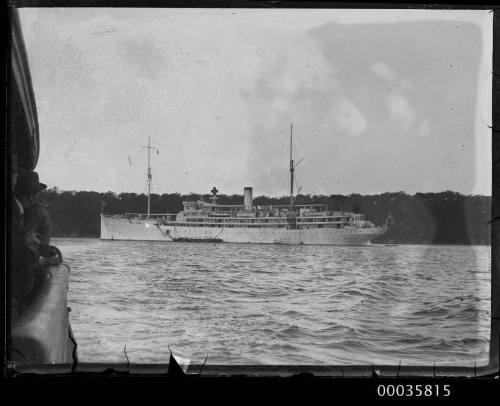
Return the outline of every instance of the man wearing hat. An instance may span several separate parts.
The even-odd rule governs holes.
[[[14,191],[15,198],[22,205],[23,221],[23,228],[24,240],[27,246],[34,252],[49,244],[51,233],[51,224],[50,217],[47,211],[40,205],[39,200],[40,192],[46,188],[45,184],[39,182],[39,178],[37,173],[33,171],[24,171],[18,178]]]
[[[33,171],[24,171],[18,176],[14,191],[14,201],[19,218],[19,230],[12,230],[19,235],[13,235],[12,241],[13,271],[12,278],[15,298],[21,303],[27,301],[33,290],[36,277],[36,268],[40,265],[55,262],[54,258],[45,259],[50,241],[52,228],[49,214],[39,203],[40,192],[46,188],[45,184],[39,182],[38,174]]]

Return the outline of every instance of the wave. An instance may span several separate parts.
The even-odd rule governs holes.
[[[331,360],[359,363],[385,359],[431,363],[435,360],[477,359],[484,356],[488,341],[484,337],[489,334],[489,283],[466,286],[457,282],[469,280],[468,267],[458,268],[441,259],[440,253],[449,253],[450,247],[437,247],[432,258],[419,257],[419,269],[439,270],[430,281],[415,277],[413,268],[409,271],[404,261],[394,261],[394,251],[404,257],[408,247],[372,247],[369,251],[351,247],[333,250],[329,247],[299,247],[300,251],[291,247],[219,245],[215,248],[178,244],[169,245],[127,242],[113,244],[83,243],[68,245],[67,259],[71,261],[70,290],[71,322],[82,353],[82,360],[106,358],[116,349],[118,359],[123,359],[123,336],[127,335],[127,348],[140,348],[140,359],[154,359],[159,342],[175,342],[186,355],[204,353],[221,364],[248,361],[259,363],[327,362]],[[469,251],[453,247],[454,261],[469,261]]]

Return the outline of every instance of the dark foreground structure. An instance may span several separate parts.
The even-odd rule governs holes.
[[[11,260],[13,238],[8,241],[7,250],[9,266],[5,274],[7,290],[5,308],[9,310],[7,327],[9,331],[7,347],[9,366],[13,371],[24,365],[43,364],[71,364],[76,358],[76,343],[73,338],[68,314],[67,297],[69,274],[69,267],[63,264],[36,268],[34,282],[30,290],[21,292],[24,297],[19,297],[19,292],[15,292],[15,302],[12,282],[15,278],[14,272],[23,273],[25,269],[19,269],[19,263]],[[10,205],[15,204],[13,193],[18,173],[23,170],[33,170],[36,166],[39,154],[39,137],[36,105],[31,82],[30,72],[17,10],[11,8],[11,32],[10,43],[11,47],[8,92],[9,107],[8,114],[8,149],[7,161],[13,177],[8,178],[6,194]],[[8,207],[8,213],[14,213],[12,207]],[[11,215],[9,230],[14,220]],[[21,266],[27,265],[27,261],[21,261]]]

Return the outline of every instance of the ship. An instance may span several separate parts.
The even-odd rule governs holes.
[[[360,213],[345,211],[329,211],[326,204],[295,205],[296,196],[294,192],[294,174],[296,166],[292,157],[293,134],[293,124],[290,124],[290,192],[289,205],[253,205],[253,187],[243,187],[243,204],[229,205],[218,203],[217,188],[213,187],[208,202],[203,200],[183,202],[183,210],[177,213],[151,214],[150,209],[150,193],[152,176],[150,162],[151,143],[148,138],[148,168],[147,172],[148,186],[148,202],[147,213],[127,213],[115,215],[105,214],[101,211],[101,240],[126,240],[182,242],[240,243],[263,244],[318,245],[365,245],[386,233],[388,228],[387,222],[382,226],[377,226]]]

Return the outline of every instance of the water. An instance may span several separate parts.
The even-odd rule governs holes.
[[[480,365],[488,363],[490,316],[490,246],[447,246],[417,245],[348,247],[103,241],[96,239],[54,239],[71,268],[69,293],[70,319],[78,344],[79,360],[86,362],[125,362],[124,345],[131,363],[167,363],[169,354],[168,345],[176,353],[191,359],[193,363],[202,363],[207,353],[211,364],[358,364],[447,365]]]

